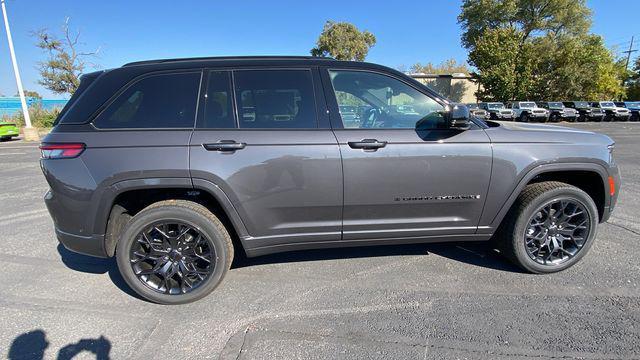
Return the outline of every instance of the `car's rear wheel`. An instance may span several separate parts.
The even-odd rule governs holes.
[[[217,287],[230,267],[234,253],[231,239],[228,232],[218,218],[202,205],[184,200],[168,200],[153,204],[142,210],[131,219],[125,228],[116,249],[117,264],[124,279],[135,292],[147,300],[163,304],[180,304],[195,301],[207,295]]]
[[[579,188],[560,182],[542,182],[528,185],[520,195],[502,224],[497,236],[500,249],[508,259],[525,270],[534,273],[551,273],[563,270],[575,264],[587,253],[593,242],[596,235],[598,220],[598,211],[592,198]]]
[[[522,113],[519,118],[520,122],[529,122],[529,118],[528,114],[524,113]]]

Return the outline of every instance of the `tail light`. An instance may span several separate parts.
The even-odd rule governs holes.
[[[79,156],[85,149],[86,145],[82,143],[42,143],[39,147],[41,151],[41,159],[55,159],[74,158]]]

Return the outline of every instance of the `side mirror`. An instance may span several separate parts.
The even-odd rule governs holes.
[[[470,117],[471,117],[468,107],[462,104],[454,104],[451,110],[446,113],[448,127],[452,129],[465,130],[469,130],[471,123]]]

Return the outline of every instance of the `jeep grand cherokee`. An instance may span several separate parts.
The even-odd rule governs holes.
[[[234,57],[143,61],[84,75],[79,88],[41,145],[41,167],[50,186],[45,198],[59,241],[72,251],[99,257],[115,257],[121,274],[133,290],[148,300],[166,304],[186,303],[204,297],[221,283],[237,251],[252,256],[300,249],[425,242],[492,240],[506,257],[529,272],[550,273],[566,269],[582,259],[594,242],[598,224],[607,220],[616,203],[620,182],[613,156],[613,141],[607,136],[585,131],[545,125],[486,121],[470,116],[467,108],[452,103],[401,72],[374,64],[302,57]],[[356,107],[360,115],[357,122],[343,106]]]

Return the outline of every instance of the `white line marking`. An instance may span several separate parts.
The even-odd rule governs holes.
[[[2,216],[0,216],[0,222],[16,218],[33,215],[38,214],[45,213],[48,211],[45,209],[39,209],[37,210],[27,211],[18,213],[10,214]]]

